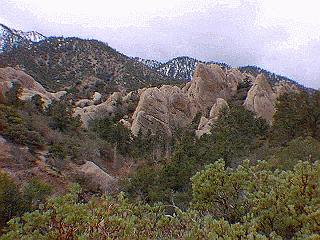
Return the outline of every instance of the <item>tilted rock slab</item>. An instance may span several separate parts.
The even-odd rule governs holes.
[[[238,69],[223,70],[220,66],[213,64],[209,65],[203,64],[198,64],[195,70],[193,78],[191,82],[186,84],[186,85],[183,89],[186,93],[195,106],[196,111],[202,112],[205,116],[209,112],[211,108],[218,98],[228,99],[236,93],[237,89],[238,83],[244,79],[244,77]]]
[[[133,120],[131,130],[134,135],[153,133],[161,133],[171,137],[173,130],[185,127],[190,124],[195,114],[191,111],[192,107],[190,101],[181,89],[176,86],[165,85],[160,88],[148,88],[141,93],[140,100],[132,118]]]
[[[66,91],[61,91],[56,93],[52,93],[45,90],[43,86],[32,78],[32,77],[20,70],[15,69],[10,67],[0,68],[0,102],[7,102],[7,94],[15,83],[19,84],[22,88],[22,94],[18,97],[22,100],[29,100],[35,95],[40,95],[45,104],[46,105],[50,104],[52,100],[57,100],[61,97],[66,94]]]
[[[243,105],[249,110],[255,112],[258,117],[265,119],[268,123],[272,124],[273,116],[275,112],[275,106],[277,98],[281,95],[288,92],[299,92],[298,87],[291,83],[286,82],[282,82],[278,83],[273,87],[271,85],[266,79],[263,74],[259,74],[255,80],[252,86],[249,91],[246,99]]]

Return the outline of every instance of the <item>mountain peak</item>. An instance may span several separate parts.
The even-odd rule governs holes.
[[[3,24],[0,23],[0,53],[3,52],[8,51],[21,45],[26,45],[41,41],[42,40],[46,39],[47,38],[43,35],[35,31],[24,32],[20,30],[11,29]]]

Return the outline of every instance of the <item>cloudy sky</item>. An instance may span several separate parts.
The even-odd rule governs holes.
[[[309,87],[320,88],[320,16],[318,12],[320,5],[317,0],[292,1],[286,0],[162,0],[92,0],[88,1],[72,0],[0,0],[0,22],[14,28],[26,31],[35,30],[49,36],[76,36],[86,38],[93,38],[106,42],[119,51],[131,56],[136,56],[164,61],[177,56],[189,56],[204,60],[225,62],[233,66],[256,65],[292,78]]]

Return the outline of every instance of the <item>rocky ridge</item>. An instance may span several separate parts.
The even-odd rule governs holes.
[[[123,116],[120,122],[125,126],[131,130],[134,135],[151,133],[156,134],[161,133],[167,136],[171,136],[178,129],[187,127],[192,121],[197,114],[201,114],[202,118],[198,127],[197,132],[199,136],[209,131],[210,127],[219,114],[222,108],[228,107],[228,101],[237,94],[238,88],[243,82],[247,81],[250,76],[242,73],[237,69],[230,69],[222,68],[218,65],[212,64],[208,65],[199,63],[197,67],[192,80],[181,87],[170,85],[164,85],[160,87],[145,88],[127,93],[126,91],[118,91],[111,94],[105,101],[99,92],[94,92],[90,99],[81,99],[74,102],[74,115],[79,115],[85,127],[89,126],[91,120],[107,117]],[[255,112],[258,117],[262,117],[271,124],[273,115],[275,111],[275,104],[277,97],[286,92],[295,91],[300,91],[296,85],[286,82],[280,82],[273,86],[269,83],[262,73],[255,78],[251,76],[253,83],[246,95],[243,105],[249,110]],[[20,85],[22,89],[21,100],[29,100],[36,94],[41,96],[43,101],[48,105],[53,99],[58,99],[67,92],[63,91],[57,92],[49,92],[39,83],[22,71],[8,67],[0,69],[0,102],[6,102],[7,95],[14,83]]]
[[[125,119],[121,119],[121,123],[128,128],[130,128],[133,135],[162,134],[170,137],[177,129],[186,128],[193,120],[197,114],[201,115],[200,123],[196,131],[198,137],[204,134],[209,133],[212,125],[222,111],[229,108],[228,100],[232,101],[233,97],[238,94],[239,86],[245,84],[249,81],[253,82],[247,92],[241,94],[245,94],[245,98],[241,104],[249,110],[255,112],[258,117],[264,118],[267,122],[272,123],[272,117],[275,111],[275,105],[277,97],[286,92],[295,91],[300,91],[296,85],[285,81],[281,81],[273,86],[269,83],[262,73],[256,77],[246,73],[242,73],[237,69],[229,68],[223,68],[215,64],[205,64],[199,63],[196,69],[192,80],[181,87],[170,85],[164,85],[160,87],[143,88],[138,91],[126,93],[125,91],[112,93],[106,101],[95,105],[93,100],[80,100],[75,111],[75,115],[80,115],[85,127],[93,119],[108,117],[113,117],[116,115],[125,115]],[[84,107],[79,106],[83,102],[89,101],[91,105]],[[129,104],[135,112],[127,112]]]

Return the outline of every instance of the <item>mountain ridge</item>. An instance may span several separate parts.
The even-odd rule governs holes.
[[[77,88],[81,85],[88,85],[93,84],[95,88],[110,88],[104,92],[110,92],[115,91],[115,88],[122,87],[129,89],[135,89],[154,85],[175,83],[170,78],[159,73],[117,51],[106,44],[97,40],[86,40],[78,38],[49,37],[42,41],[27,46],[23,45],[19,46],[9,51],[0,54],[0,67],[14,67],[23,70],[37,80],[46,88],[50,90],[63,90],[66,88]]]
[[[191,81],[195,68],[198,63],[209,64],[216,64],[224,68],[230,69],[232,67],[225,63],[213,61],[205,61],[199,60],[195,58],[186,56],[181,56],[167,60],[169,61],[164,62],[136,57],[134,59],[143,63],[149,67],[155,70],[164,74],[164,75],[184,81]],[[237,68],[240,72],[245,73],[249,73],[255,77],[261,73],[265,75],[268,81],[273,85],[282,81],[289,82],[294,84],[300,88],[309,91],[313,91],[314,89],[305,86],[301,84],[297,81],[289,78],[285,76],[275,73],[254,65],[238,66]]]
[[[94,69],[93,76],[103,80],[110,81],[111,76],[116,79],[114,85],[123,85],[127,88],[131,85],[138,85],[133,88],[157,84],[175,83],[191,81],[195,68],[198,63],[209,64],[216,64],[224,68],[231,68],[229,64],[213,61],[204,61],[194,58],[186,56],[175,57],[165,62],[149,59],[145,59],[138,57],[129,57],[113,49],[120,56],[118,59],[124,58],[120,61],[127,63],[123,67],[122,73],[120,79],[114,69],[108,70],[100,70],[96,63],[91,64]],[[12,29],[0,23],[0,53],[4,53],[0,57],[0,66],[4,67],[8,66],[12,67],[19,66],[29,74],[39,81],[43,78],[42,74],[37,71],[37,73],[27,68],[41,68],[41,72],[48,72],[50,76],[52,71],[49,67],[45,69],[39,67],[37,61],[44,62],[43,56],[33,61],[31,57],[39,46],[43,45],[42,41],[49,44],[55,40],[62,43],[53,43],[57,47],[65,41],[74,40],[100,43],[100,48],[105,48],[105,45],[111,49],[108,45],[96,40],[86,40],[74,37],[65,38],[59,37],[47,37],[35,31],[24,32],[19,30]],[[308,88],[289,78],[272,72],[256,66],[239,66],[238,69],[243,73],[248,73],[256,77],[258,74],[262,73],[266,75],[268,81],[272,83],[273,85],[281,81],[291,82],[300,88],[309,91],[314,89]],[[16,53],[21,51],[28,55],[23,58],[22,63],[18,61],[10,59],[14,55],[7,52],[12,51],[13,49]],[[73,82],[78,76],[75,74],[68,74],[61,79],[70,78]],[[85,65],[89,66],[92,59],[84,59],[86,63],[80,64],[77,60],[75,64]],[[59,85],[60,79],[54,79],[58,77],[53,75],[53,79],[45,79],[44,81],[54,80],[57,81],[54,85]],[[72,47],[69,50],[68,47],[62,55],[68,54]],[[144,73],[149,71],[145,69],[148,68],[155,72]],[[63,66],[58,64],[60,71]],[[11,57],[2,57],[6,55],[11,55]],[[84,76],[81,76],[79,80],[81,81]],[[82,70],[80,71],[88,72],[88,70]],[[43,83],[46,88],[48,84]],[[97,58],[95,61],[102,60]],[[77,59],[81,62],[83,59]],[[12,64],[13,61],[18,64]],[[25,64],[29,61],[32,63]],[[4,63],[5,60],[9,63]],[[79,69],[74,69],[79,72]],[[136,63],[144,64],[140,65]],[[52,49],[50,46],[47,47]]]
[[[35,31],[31,31],[25,32],[20,30],[16,30],[12,28],[10,28],[5,25],[0,23],[0,53],[8,51],[19,46],[20,45],[27,45],[41,41],[45,39],[46,39],[46,37],[40,33]]]

